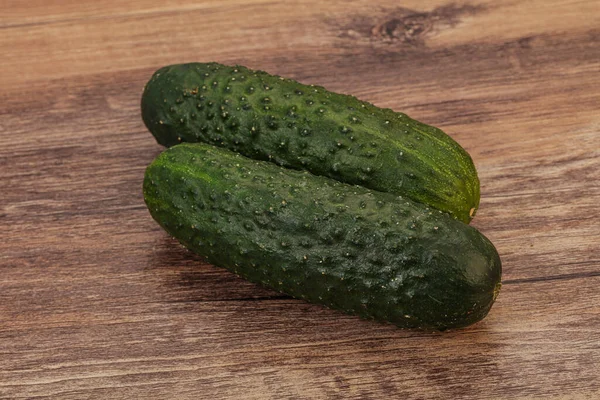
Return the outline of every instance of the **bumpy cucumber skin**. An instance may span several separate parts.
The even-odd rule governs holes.
[[[144,185],[144,197],[152,217],[170,234],[191,250],[205,257],[213,264],[227,269],[251,281],[299,298],[363,317],[392,323],[400,327],[436,330],[465,327],[484,318],[490,309],[500,287],[501,263],[494,246],[475,229],[452,218],[447,214],[401,197],[346,184],[306,172],[281,168],[269,162],[252,160],[223,148],[197,143],[177,145],[160,154],[146,170]]]
[[[441,130],[418,122],[401,113],[379,108],[350,96],[330,92],[321,87],[304,85],[295,81],[238,66],[233,67],[212,63],[193,63],[168,66],[157,70],[146,86],[142,98],[142,119],[160,144],[170,146],[183,142],[202,142],[228,148],[253,159],[268,160],[289,168],[306,170],[315,174],[389,193],[398,194],[447,212],[468,224],[479,205],[480,192],[477,174],[471,158],[463,148]]]

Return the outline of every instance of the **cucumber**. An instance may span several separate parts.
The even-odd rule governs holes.
[[[160,144],[170,146],[183,142],[203,142],[224,147],[256,160],[267,160],[288,168],[303,170],[351,184],[358,184],[374,190],[401,195],[449,213],[465,223],[469,223],[479,204],[480,189],[477,174],[471,158],[463,148],[441,130],[428,126],[392,110],[379,108],[350,96],[331,92],[321,87],[304,85],[295,81],[238,66],[226,66],[215,63],[194,63],[168,66],[156,71],[146,86],[142,98],[142,119]]]
[[[303,171],[282,168],[272,163],[250,159],[230,150],[201,143],[176,145],[160,154],[146,170],[143,188],[146,204],[153,218],[170,234],[191,250],[207,258],[210,263],[227,269],[251,281],[293,296],[366,318],[390,322],[400,327],[436,330],[465,327],[482,319],[489,311],[500,287],[501,261],[492,243],[475,229],[442,212],[400,196],[351,185]]]

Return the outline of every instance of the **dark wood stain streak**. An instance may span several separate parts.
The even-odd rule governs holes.
[[[520,279],[515,279],[503,280],[502,284],[505,285],[529,283],[550,281],[559,280],[583,279],[591,277],[595,277],[600,276],[600,270],[598,271],[593,271],[582,273],[576,273],[559,275],[539,277]],[[600,263],[600,261],[594,260],[588,264],[591,264],[597,267]]]
[[[286,299],[284,300],[292,299],[292,297],[284,295],[273,295],[275,296],[255,297],[248,297],[228,299],[202,300],[175,300],[170,302],[175,303],[200,302],[259,302],[266,301],[281,300]],[[165,303],[170,303],[168,301]]]
[[[598,130],[600,39],[594,2],[561,0],[436,2],[352,1],[255,2],[250,1],[139,0],[134,3],[81,1],[77,2],[10,2],[4,11],[0,49],[4,52],[0,96],[0,398],[295,399],[600,399],[600,332],[600,263],[598,255],[600,211],[600,136]],[[467,329],[445,333],[404,331],[306,303],[250,283],[185,250],[152,221],[142,200],[141,183],[146,165],[162,150],[147,132],[138,112],[144,82],[162,65],[193,60],[239,63],[353,95],[443,128],[472,154],[482,182],[482,204],[473,224],[495,243],[504,262],[504,286],[488,318]]]
[[[392,46],[396,49],[404,47],[410,48],[419,47],[425,47],[425,39],[427,35],[438,30],[452,28],[458,24],[463,16],[471,16],[485,11],[486,7],[481,5],[464,5],[448,4],[437,7],[430,11],[419,11],[401,7],[391,8],[380,8],[376,13],[351,17],[350,21],[339,27],[340,32],[339,37],[354,42],[358,40],[365,39],[374,44]],[[336,20],[330,21],[335,25]]]

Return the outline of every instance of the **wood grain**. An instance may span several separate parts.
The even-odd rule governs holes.
[[[572,0],[488,1],[364,1],[150,0],[93,2],[3,0],[0,9],[0,105],[0,398],[349,399],[600,399],[600,231],[600,24],[600,8],[595,1]],[[471,328],[443,334],[408,331],[357,319],[262,289],[201,261],[166,236],[147,214],[140,191],[144,168],[161,150],[140,122],[139,101],[143,86],[154,70],[168,63],[211,60],[248,65],[350,94],[443,128],[472,154],[482,181],[482,205],[473,223],[495,243],[504,263],[504,287],[489,317]]]

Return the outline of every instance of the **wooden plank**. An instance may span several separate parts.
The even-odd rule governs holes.
[[[134,0],[126,2],[118,0],[105,0],[100,3],[92,0],[86,0],[74,2],[70,1],[63,1],[33,0],[25,3],[20,0],[3,0],[3,6],[0,10],[0,28],[10,27],[54,24],[59,23],[83,23],[89,20],[113,18],[133,17],[156,14],[169,14],[184,13],[192,11],[202,11],[220,6],[223,8],[224,3],[216,0],[198,2],[189,0]],[[249,4],[260,4],[261,0],[227,0],[226,7],[237,7]]]
[[[598,83],[600,76],[584,66],[600,61],[600,52],[584,34],[579,42],[590,49],[578,58],[579,50],[572,48],[572,41],[541,40],[523,53],[530,70],[523,77],[504,74],[503,54],[495,55],[497,63],[489,62],[489,79],[457,80],[454,73],[449,78],[434,69],[422,69],[421,75],[414,74],[413,79],[396,83],[388,79],[390,71],[407,67],[411,60],[393,60],[378,71],[361,67],[334,66],[324,77],[310,77],[323,69],[310,63],[304,81],[321,84],[343,92],[356,93],[376,104],[402,110],[419,119],[443,127],[471,153],[479,170],[482,184],[482,204],[474,224],[496,243],[503,243],[502,251],[507,279],[518,279],[598,270],[596,253],[597,209],[600,187],[598,118],[596,104],[600,104],[600,95],[588,89]],[[139,118],[139,98],[144,84],[153,71],[144,69],[119,73],[108,73],[47,82],[43,94],[35,87],[11,91],[2,120],[13,134],[0,137],[0,146],[11,151],[19,159],[9,161],[0,176],[18,176],[9,192],[17,203],[27,187],[45,188],[38,195],[28,194],[28,201],[44,201],[49,196],[60,196],[60,190],[74,183],[72,175],[61,170],[78,171],[78,182],[97,181],[100,188],[118,181],[127,182],[126,190],[140,182],[144,167],[159,151]],[[61,182],[39,181],[39,175],[23,176],[30,164],[50,177],[64,177]],[[464,71],[464,75],[473,78],[477,73],[470,64],[459,63],[463,53],[448,61]],[[27,239],[23,234],[28,225],[16,223],[13,237]],[[93,203],[88,206],[88,217],[98,212],[101,220],[104,211]],[[563,72],[577,67],[584,72],[571,77]],[[544,57],[551,49],[569,57]],[[435,77],[439,89],[435,89],[432,82],[425,80],[428,73]],[[547,229],[549,211],[554,219],[555,229]],[[9,146],[17,136],[21,143],[16,151]],[[351,75],[355,70],[358,75],[349,82],[338,77]],[[121,176],[125,167],[137,163],[138,169],[126,169],[127,176]],[[530,79],[536,68],[541,71],[534,83]],[[565,76],[556,83],[552,80],[562,72]],[[57,155],[62,155],[61,164],[52,162]],[[114,201],[131,194],[112,195]],[[140,204],[141,194],[136,192],[135,200]],[[484,54],[497,54],[491,49],[485,49]],[[414,62],[419,58],[419,53],[410,56]],[[440,99],[436,101],[434,92],[441,92]],[[574,250],[579,253],[575,261],[572,255]]]
[[[472,47],[474,43],[502,43],[534,38],[549,32],[566,36],[598,31],[593,2],[556,0],[521,3],[482,2],[459,7],[440,0],[430,2],[412,1],[400,8],[392,1],[381,2],[376,8],[368,1],[359,1],[352,7],[340,8],[338,3],[312,0],[300,3],[270,2],[210,3],[193,10],[181,2],[169,12],[167,8],[154,12],[128,13],[119,6],[108,7],[118,14],[107,14],[107,18],[59,21],[37,25],[4,27],[0,51],[4,56],[0,84],[5,87],[32,80],[37,76],[49,78],[70,77],[74,75],[163,65],[169,63],[202,60],[239,61],[257,67],[258,61],[267,58],[293,63],[300,62],[297,52],[309,53],[304,57],[346,55],[353,61],[357,52],[376,49],[393,54],[402,54],[402,49],[412,49],[417,44],[433,49],[450,49],[460,45]],[[394,27],[406,27],[406,33],[394,33]],[[526,16],[543,13],[543,19]],[[502,24],[490,22],[502,20]]]
[[[46,396],[77,398],[86,395],[115,398],[133,396],[191,398],[199,394],[216,398],[336,398],[382,398],[391,394],[405,394],[407,399],[438,398],[490,399],[539,397],[560,399],[600,393],[597,371],[600,366],[599,334],[595,328],[600,322],[598,285],[600,277],[506,284],[489,318],[472,328],[444,334],[409,332],[339,314],[304,302],[278,298],[228,274],[223,274],[208,266],[198,267],[197,261],[164,242],[157,246],[167,262],[150,265],[148,256],[143,268],[137,267],[145,254],[140,251],[127,256],[120,252],[121,266],[82,262],[73,254],[59,264],[33,266],[48,285],[43,289],[38,282],[22,283],[15,279],[13,288],[3,285],[2,294],[23,299],[26,290],[30,300],[2,313],[11,319],[10,330],[2,326],[3,352],[14,355],[0,360],[0,392],[7,398]],[[106,261],[106,252],[85,251],[86,255]]]
[[[0,50],[3,54],[0,87],[0,398],[79,398],[416,399],[600,399],[600,333],[600,261],[598,257],[600,210],[600,92],[600,11],[596,2],[579,0],[475,1],[457,4],[446,0],[404,2],[353,0],[286,2],[273,0],[191,1],[186,0],[80,1],[3,1],[0,10]],[[360,97],[445,129],[472,154],[482,181],[482,204],[474,223],[496,244],[504,263],[504,288],[487,319],[468,329],[441,334],[406,331],[344,315],[258,287],[203,262],[170,239],[149,217],[140,192],[144,168],[161,150],[141,123],[139,104],[142,87],[155,69],[167,63],[201,60],[238,62]]]

